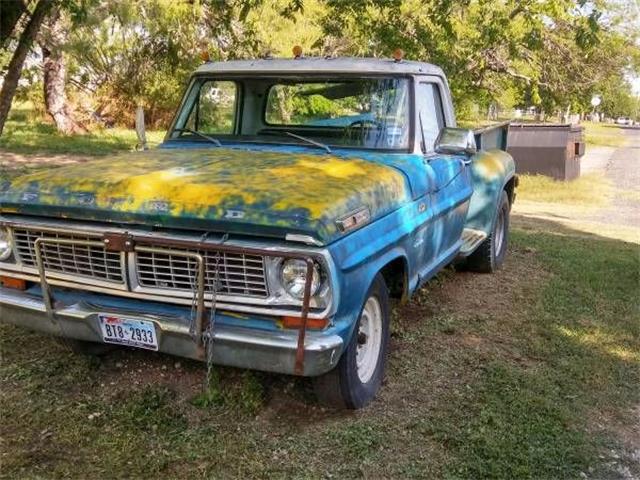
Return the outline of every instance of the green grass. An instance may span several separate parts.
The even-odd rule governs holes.
[[[387,381],[377,401],[360,413],[331,412],[318,407],[305,380],[218,367],[208,388],[204,387],[205,370],[202,365],[142,351],[118,351],[98,361],[75,355],[49,338],[11,326],[0,325],[0,477],[169,478],[321,478],[579,478],[582,471],[594,478],[616,478],[612,462],[627,462],[618,429],[634,421],[630,408],[640,403],[640,328],[637,292],[640,284],[637,246],[568,230],[515,231],[506,269],[494,276],[444,271],[408,304],[393,309],[392,348]]]
[[[77,356],[50,338],[7,325],[0,325],[0,478],[210,478],[214,477],[257,478],[579,478],[582,471],[594,478],[617,478],[616,465],[627,465],[639,477],[628,457],[622,429],[635,420],[629,410],[640,402],[640,313],[637,295],[640,284],[638,246],[537,221],[535,229],[514,231],[506,268],[494,276],[444,271],[419,292],[410,304],[393,308],[391,354],[386,383],[377,401],[359,413],[330,412],[317,405],[306,380],[218,367],[205,387],[205,366],[149,352],[120,350],[100,360]],[[88,136],[59,137],[48,124],[32,122],[15,111],[0,144],[9,151],[98,155],[133,148],[135,133],[101,131]],[[588,175],[566,184],[543,177],[522,176],[518,199],[574,205],[601,206],[614,189],[598,175]]]
[[[18,154],[56,154],[90,156],[99,156],[117,152],[133,150],[138,142],[135,130],[120,128],[98,129],[86,134],[63,135],[57,132],[54,125],[36,117],[31,109],[13,108],[0,139],[0,150]],[[148,131],[146,135],[149,146],[154,146],[160,143],[164,136],[164,131]]]
[[[567,236],[533,235],[517,233],[515,243],[535,250],[552,275],[540,293],[530,317],[534,323],[523,331],[513,330],[509,332],[520,349],[537,362],[526,369],[505,359],[495,358],[486,365],[472,395],[464,395],[448,406],[433,427],[433,435],[452,446],[457,453],[459,463],[449,465],[450,475],[465,478],[572,478],[590,466],[598,470],[604,467],[592,464],[598,453],[612,439],[590,435],[589,421],[597,412],[610,409],[616,411],[636,405],[640,398],[640,313],[637,293],[640,283],[637,245],[596,239],[575,239]],[[465,411],[463,421],[451,422],[451,417]]]
[[[555,180],[549,177],[540,175],[519,175],[520,182],[517,192],[518,199],[532,201],[576,205],[589,207],[606,205],[615,191],[611,181],[601,174],[594,173],[584,175],[575,180],[564,182]]]
[[[588,122],[583,122],[582,124],[585,128],[585,139],[587,147],[591,145],[599,146],[620,147],[624,145],[626,141],[624,131],[620,128],[614,125]]]

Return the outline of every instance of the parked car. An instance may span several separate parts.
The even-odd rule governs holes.
[[[389,345],[390,298],[407,300],[419,287],[452,262],[478,272],[493,272],[503,264],[507,251],[510,209],[515,197],[514,161],[505,151],[508,124],[476,131],[457,128],[449,86],[441,69],[431,64],[399,60],[348,58],[294,58],[206,63],[194,73],[162,146],[152,151],[122,154],[83,164],[37,172],[0,183],[0,320],[65,338],[78,352],[99,353],[108,345],[130,346],[237,367],[313,377],[318,397],[329,404],[356,410],[371,401],[381,387]]]
[[[619,125],[632,126],[634,125],[634,121],[631,118],[627,117],[618,117],[615,123]]]

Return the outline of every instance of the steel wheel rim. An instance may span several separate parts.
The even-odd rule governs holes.
[[[377,365],[382,342],[382,310],[379,302],[376,297],[370,297],[365,304],[360,318],[357,336],[357,345],[356,362],[358,377],[362,383],[368,383],[374,375]]]
[[[496,251],[495,249],[496,256],[499,256],[503,247],[504,241],[504,230],[505,232],[504,223],[504,212],[501,210],[496,221],[495,235],[495,239]]]

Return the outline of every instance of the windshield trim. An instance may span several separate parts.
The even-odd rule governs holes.
[[[244,85],[243,80],[248,79],[254,80],[258,78],[282,80],[283,79],[299,79],[323,81],[337,80],[342,78],[349,79],[403,78],[409,80],[409,129],[407,145],[401,148],[389,148],[337,145],[328,144],[334,149],[361,150],[371,152],[394,153],[411,153],[416,151],[416,126],[415,93],[416,75],[408,73],[382,72],[368,72],[364,75],[360,72],[323,72],[319,74],[312,72],[285,72],[281,74],[259,71],[254,73],[246,72],[194,72],[191,76],[165,135],[163,142],[206,142],[202,140],[171,138],[181,111],[187,101],[189,93],[195,82],[204,78],[212,80],[229,81],[235,81],[238,89],[239,98],[236,102],[237,126],[241,125],[244,108]],[[244,143],[274,145],[291,145],[304,146],[304,143],[288,143],[246,139],[245,140],[233,139],[232,143]],[[226,140],[223,134],[212,134],[211,136],[222,141]]]
[[[272,146],[292,147],[292,146],[305,148],[321,153],[321,150],[303,142],[287,142],[275,139],[272,141],[257,139],[223,138],[225,137],[217,134],[214,138],[218,139],[222,144],[222,148],[235,148],[239,144],[265,145]],[[410,148],[382,148],[342,145],[338,146],[330,145],[332,153],[342,150],[364,151],[371,152],[407,154],[414,151]],[[215,148],[221,148],[214,146],[210,141],[208,141],[195,136],[191,137],[170,138],[163,143],[168,144],[182,143],[187,144],[199,143],[205,145],[211,145]]]

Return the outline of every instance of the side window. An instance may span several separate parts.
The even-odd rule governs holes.
[[[186,127],[195,130],[205,133],[214,134],[230,134],[234,133],[234,129],[236,108],[237,88],[235,83],[230,81],[205,81],[200,86],[197,97],[186,123]]]
[[[419,138],[420,141],[424,140],[423,152],[427,153],[433,151],[435,141],[440,131],[445,126],[442,102],[437,84],[429,83],[419,83],[417,88],[416,97],[416,102],[419,118],[418,129],[422,128],[422,137]]]

